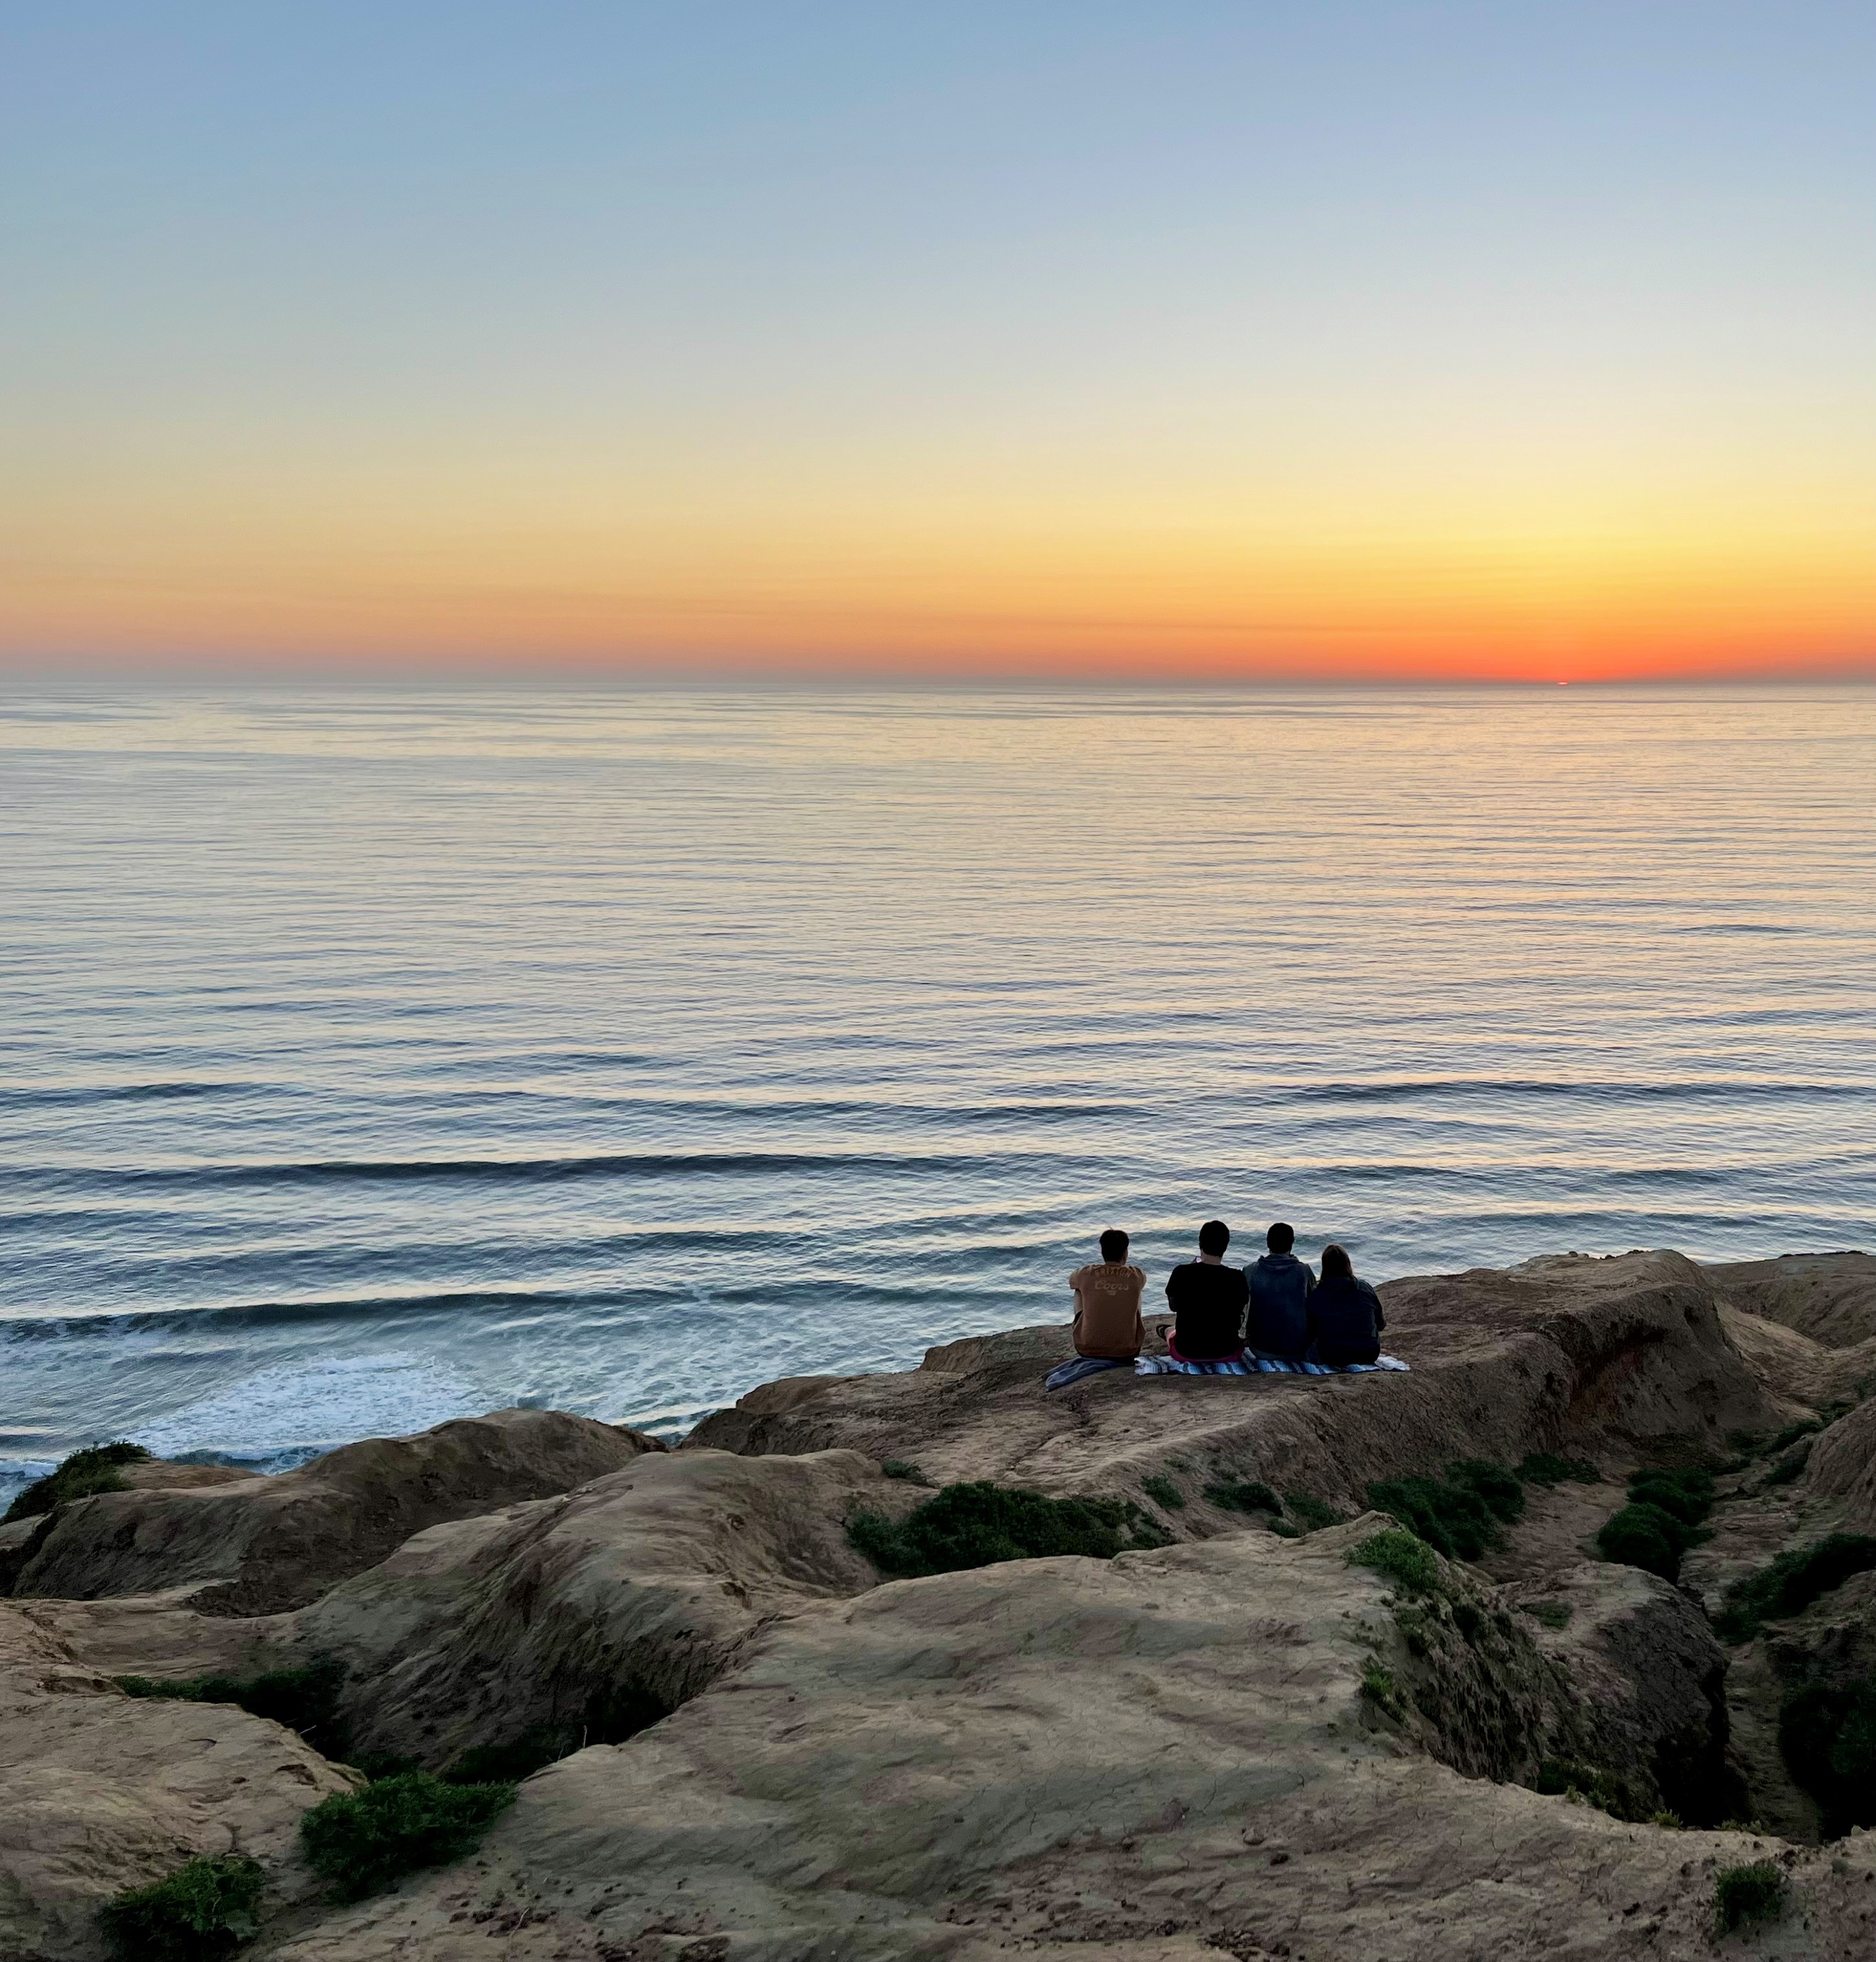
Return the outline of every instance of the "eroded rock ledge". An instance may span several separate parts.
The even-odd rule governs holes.
[[[1779,1782],[1766,1719],[1782,1669],[1849,1671],[1876,1654],[1876,1574],[1729,1652],[1708,1622],[1731,1583],[1797,1539],[1871,1522],[1876,1430],[1854,1390],[1876,1329],[1876,1261],[1841,1255],[1713,1270],[1656,1253],[1390,1283],[1389,1342],[1412,1373],[1358,1379],[1138,1379],[1118,1371],[1051,1397],[1040,1378],[1067,1350],[1059,1326],[946,1344],[904,1375],[768,1385],[668,1452],[587,1420],[523,1412],[337,1452],[289,1478],[164,1490],[160,1468],[13,1536],[11,1600],[2,1604],[0,1956],[21,1962],[101,1957],[95,1903],[199,1851],[253,1850],[270,1869],[271,1919],[250,1954],[303,1962],[800,1962],[1052,1954],[1061,1962],[1450,1962],[1469,1957],[1707,1957],[1717,1871],[1767,1857],[1790,1875],[1793,1906],[1762,1951],[1850,1962],[1876,1950],[1876,1836],[1810,1846],[1818,1823]],[[343,1748],[442,1765],[467,1748],[553,1734],[570,1753],[528,1780],[475,1858],[346,1909],[313,1895],[292,1850],[298,1813],[357,1777],[289,1731],[225,1706],[130,1701],[108,1679],[289,1666],[318,1656],[343,1663]],[[901,1514],[927,1494],[883,1464],[1150,1506],[1167,1546],[885,1581],[846,1536],[855,1510]],[[1481,1566],[1439,1561],[1424,1590],[1350,1560],[1389,1520],[1364,1510],[1370,1481],[1537,1452],[1589,1461],[1596,1475],[1530,1492],[1528,1513]],[[1640,1465],[1728,1460],[1739,1440],[1813,1422],[1791,1461],[1741,1459],[1680,1587],[1597,1558],[1593,1535]],[[1345,1522],[1287,1540],[1207,1494],[1247,1479],[1303,1494]],[[1654,1807],[1696,1823],[1760,1812],[1795,1837],[1642,1823]],[[1531,1786],[1621,1785],[1626,1818]]]

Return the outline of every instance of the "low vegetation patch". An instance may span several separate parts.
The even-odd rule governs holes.
[[[1281,1516],[1284,1503],[1268,1484],[1257,1481],[1224,1480],[1206,1485],[1203,1494],[1208,1502],[1223,1509],[1246,1513],[1262,1512],[1274,1516]]]
[[[899,1459],[887,1459],[882,1462],[882,1469],[885,1478],[928,1487],[933,1483],[916,1464]]]
[[[1526,1484],[1550,1487],[1567,1482],[1599,1483],[1601,1475],[1593,1463],[1549,1452],[1529,1454],[1515,1468],[1515,1475]]]
[[[234,1705],[253,1714],[279,1722],[321,1745],[327,1756],[343,1756],[337,1698],[346,1675],[343,1664],[321,1659],[301,1668],[269,1672],[248,1679],[216,1676],[174,1681],[129,1675],[116,1679],[120,1687],[132,1697]]]
[[[1800,1445],[1776,1462],[1765,1474],[1760,1482],[1762,1489],[1771,1489],[1795,1482],[1802,1474],[1809,1462],[1810,1451],[1807,1445]]]
[[[1524,1500],[1521,1486],[1514,1474],[1485,1461],[1472,1460],[1449,1465],[1446,1478],[1412,1476],[1374,1481],[1365,1488],[1369,1507],[1388,1513],[1435,1550],[1450,1558],[1476,1560],[1498,1542],[1502,1526],[1522,1516]]]
[[[1812,1545],[1780,1554],[1766,1567],[1730,1587],[1715,1625],[1724,1641],[1736,1644],[1751,1640],[1766,1622],[1790,1618],[1856,1574],[1876,1569],[1876,1536],[1833,1532]]]
[[[1722,1870],[1716,1877],[1714,1896],[1715,1935],[1723,1937],[1744,1926],[1776,1919],[1784,1911],[1788,1884],[1782,1871],[1772,1861],[1763,1861]]]
[[[309,1865],[344,1900],[356,1900],[381,1891],[407,1873],[449,1863],[474,1851],[488,1825],[514,1801],[512,1783],[455,1784],[418,1770],[374,1782],[361,1792],[331,1796],[303,1815],[301,1839]]]
[[[1410,1595],[1431,1595],[1441,1591],[1437,1562],[1428,1542],[1413,1533],[1396,1529],[1384,1530],[1369,1536],[1349,1551],[1348,1561],[1374,1570],[1399,1591]]]
[[[1171,1479],[1163,1475],[1157,1475],[1143,1478],[1141,1487],[1145,1494],[1164,1510],[1183,1510],[1186,1503],[1185,1495]]]
[[[1640,1472],[1629,1481],[1629,1502],[1607,1520],[1597,1534],[1598,1548],[1610,1561],[1638,1567],[1671,1582],[1677,1580],[1684,1552],[1708,1536],[1701,1527],[1715,1500],[1712,1474],[1700,1469]]]
[[[856,1513],[846,1529],[850,1542],[886,1573],[904,1578],[968,1569],[1010,1561],[1071,1555],[1107,1559],[1126,1549],[1168,1544],[1169,1537],[1129,1501],[1093,1498],[1053,1499],[1038,1492],[976,1481],[946,1485],[897,1522],[869,1511]]]
[[[1362,1698],[1388,1717],[1398,1720],[1405,1717],[1407,1706],[1391,1672],[1377,1660],[1370,1660],[1364,1666],[1360,1684],[1360,1693]]]
[[[1343,1515],[1338,1510],[1307,1492],[1291,1490],[1283,1495],[1284,1507],[1295,1523],[1291,1535],[1299,1536],[1343,1523]]]
[[[1801,1439],[1813,1436],[1825,1427],[1821,1421],[1814,1419],[1800,1420],[1790,1424],[1755,1447],[1753,1455],[1763,1457],[1775,1456]]]
[[[1854,1828],[1876,1826],[1876,1677],[1866,1677],[1846,1686],[1807,1686],[1787,1698],[1781,1710],[1779,1742],[1794,1779],[1817,1801],[1823,1813],[1825,1836],[1839,1837]]]
[[[1656,1815],[1652,1807],[1645,1809],[1641,1797],[1627,1778],[1576,1759],[1555,1758],[1543,1762],[1533,1788],[1541,1795],[1563,1796],[1632,1823],[1653,1820]]]
[[[1531,1616],[1543,1625],[1554,1631],[1560,1630],[1568,1625],[1573,1612],[1571,1604],[1560,1600],[1549,1599],[1524,1603],[1522,1611]]]
[[[257,1861],[238,1855],[193,1858],[158,1883],[118,1894],[100,1910],[105,1937],[124,1962],[206,1962],[230,1954],[258,1932],[257,1912],[263,1887],[263,1871]]]
[[[122,1440],[82,1449],[68,1456],[53,1472],[27,1486],[14,1499],[5,1515],[5,1523],[42,1516],[62,1504],[99,1493],[126,1489],[121,1468],[126,1465],[149,1461],[152,1455],[145,1448]]]

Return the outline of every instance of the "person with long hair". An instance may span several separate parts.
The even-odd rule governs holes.
[[[1379,1337],[1386,1322],[1377,1290],[1354,1275],[1351,1257],[1342,1246],[1332,1244],[1323,1247],[1319,1259],[1320,1277],[1309,1298],[1308,1309],[1312,1339],[1308,1352],[1309,1360],[1332,1366],[1376,1361],[1379,1355]]]

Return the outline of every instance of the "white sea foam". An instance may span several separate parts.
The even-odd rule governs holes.
[[[417,1355],[395,1353],[327,1358],[263,1369],[222,1391],[132,1432],[132,1440],[164,1458],[204,1454],[265,1470],[285,1469],[322,1449],[362,1436],[407,1435],[483,1409],[485,1401],[469,1384]]]

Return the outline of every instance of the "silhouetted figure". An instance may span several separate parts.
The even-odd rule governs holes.
[[[1243,1351],[1243,1318],[1248,1296],[1243,1271],[1224,1264],[1222,1257],[1230,1243],[1230,1231],[1224,1222],[1213,1219],[1199,1229],[1199,1259],[1175,1267],[1169,1277],[1165,1293],[1176,1318],[1176,1328],[1168,1334],[1168,1349],[1177,1360],[1195,1361],[1235,1360]]]
[[[1350,1257],[1343,1248],[1333,1244],[1324,1246],[1321,1256],[1321,1277],[1309,1299],[1309,1320],[1313,1338],[1309,1353],[1310,1360],[1335,1366],[1375,1361],[1380,1354],[1379,1337],[1385,1325],[1382,1305],[1375,1289],[1354,1276]]]
[[[1310,1344],[1309,1299],[1316,1282],[1310,1268],[1293,1254],[1294,1229],[1281,1221],[1269,1227],[1266,1241],[1270,1251],[1246,1272],[1249,1296],[1249,1314],[1246,1335],[1248,1346],[1259,1354],[1287,1360],[1303,1360]]]
[[[1069,1277],[1076,1303],[1073,1340],[1077,1353],[1082,1356],[1125,1360],[1137,1358],[1146,1338],[1140,1304],[1147,1277],[1143,1268],[1128,1264],[1128,1235],[1116,1229],[1100,1235],[1101,1262],[1083,1266]]]

